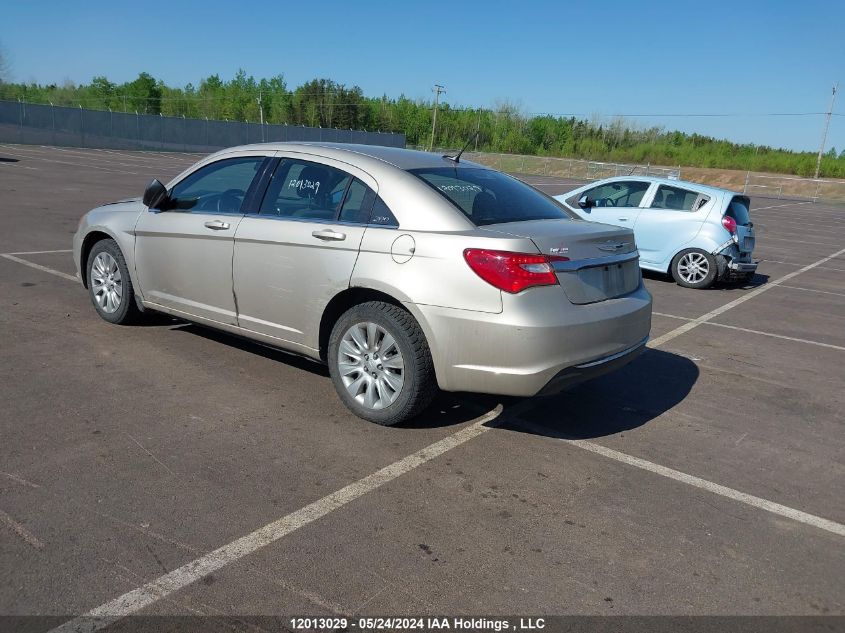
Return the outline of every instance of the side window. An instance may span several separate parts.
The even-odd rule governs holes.
[[[370,224],[375,225],[398,227],[399,224],[393,213],[380,197],[377,196],[371,212]]]
[[[375,192],[355,178],[350,185],[339,216],[340,221],[364,224],[397,227],[398,222],[393,214],[387,206]]]
[[[167,208],[197,212],[220,213],[239,213],[247,192],[265,158],[261,156],[224,159],[205,166],[190,175],[173,187],[170,193]]]
[[[344,172],[326,165],[293,159],[285,159],[278,166],[271,180],[260,207],[260,214],[272,215],[290,218],[334,220],[341,205],[352,177]]]
[[[686,211],[690,211],[697,210],[703,203],[709,199],[705,196],[701,196],[696,192],[676,187],[661,185],[658,189],[652,202],[649,208]]]
[[[650,182],[632,181],[616,181],[610,183],[606,183],[590,189],[579,195],[573,196],[566,201],[572,206],[577,207],[579,198],[584,195],[595,201],[597,207],[638,207],[650,185]]]
[[[375,197],[375,193],[360,181],[356,179],[350,184],[338,219],[343,222],[365,224],[369,222],[370,214]]]

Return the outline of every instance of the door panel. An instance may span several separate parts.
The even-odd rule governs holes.
[[[319,322],[326,305],[338,293],[348,287],[366,226],[279,219],[270,217],[246,216],[239,226],[236,237],[233,274],[238,306],[238,324],[243,328],[316,348]]]
[[[233,325],[237,324],[232,285],[232,261],[235,231],[242,215],[171,212],[146,212],[140,216],[136,229],[135,259],[137,276],[145,300],[201,317]]]
[[[327,304],[334,296],[348,287],[364,233],[377,195],[372,187],[364,183],[364,179],[373,184],[372,178],[351,166],[326,159],[322,162],[295,157],[283,157],[268,184],[258,214],[248,214],[240,224],[235,238],[233,276],[240,327],[311,348],[318,348],[319,321]]]
[[[590,209],[584,210],[582,217],[591,221],[633,229],[640,211],[639,207],[595,207]]]
[[[141,291],[146,301],[202,318],[235,325],[237,321],[232,279],[232,264],[235,232],[243,217],[241,209],[263,172],[260,168],[270,160],[263,155],[252,154],[223,159],[203,165],[174,184],[160,209],[151,209],[141,214],[135,228],[135,265]]]
[[[706,199],[701,197],[698,193],[667,185],[660,185],[655,192],[649,207],[641,210],[634,227],[636,239],[642,261],[650,263],[668,266],[671,258],[697,235],[709,210],[701,203],[706,203]]]

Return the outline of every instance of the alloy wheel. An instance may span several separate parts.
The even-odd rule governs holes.
[[[707,277],[710,271],[710,266],[706,256],[701,253],[695,252],[691,252],[682,256],[678,262],[678,271],[679,275],[686,283],[693,284],[699,283]]]
[[[90,277],[93,297],[98,307],[107,314],[112,314],[117,311],[121,304],[123,293],[122,279],[119,267],[115,258],[109,252],[99,252],[92,263]]]
[[[341,339],[338,354],[337,365],[341,379],[349,394],[360,404],[369,409],[382,409],[393,403],[399,395],[404,385],[405,366],[402,354],[393,336],[380,325],[370,322],[363,322],[354,325],[348,329]]]

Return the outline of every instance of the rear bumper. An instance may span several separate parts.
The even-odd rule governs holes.
[[[645,348],[649,337],[645,337],[636,345],[623,351],[601,359],[568,368],[561,371],[550,380],[536,395],[541,396],[552,395],[577,384],[600,376],[620,368],[635,359]]]
[[[732,261],[727,264],[728,270],[732,272],[741,273],[755,272],[758,266],[757,262],[750,262]]]
[[[719,260],[719,279],[742,276],[756,271],[758,264],[751,259],[751,252],[740,252],[735,242],[731,241],[724,249],[717,250],[715,254]]]
[[[535,288],[516,295],[503,294],[503,312],[495,314],[419,305],[414,306],[428,339],[440,388],[446,391],[462,391],[526,397],[559,389],[613,369],[629,361],[647,339],[650,330],[652,302],[650,295],[641,283],[637,290],[622,297],[585,305],[573,305],[558,286]]]

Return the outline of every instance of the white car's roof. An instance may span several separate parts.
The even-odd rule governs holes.
[[[733,195],[741,195],[737,192],[730,190],[706,185],[694,182],[668,178],[645,176],[620,176],[600,180],[589,184],[594,186],[598,183],[621,181],[633,181],[663,184],[670,186],[677,186],[689,188],[702,193],[713,195],[720,195],[726,193]]]

